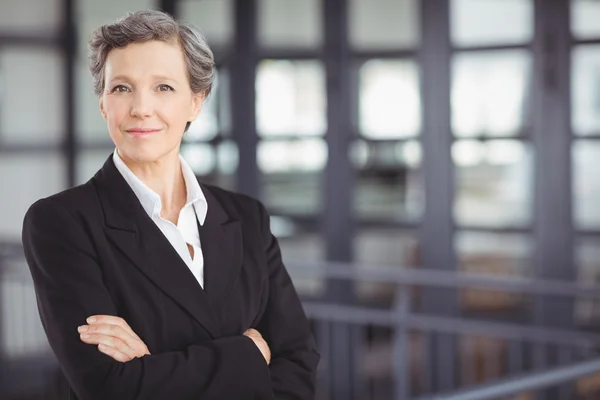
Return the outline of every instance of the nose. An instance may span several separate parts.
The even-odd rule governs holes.
[[[151,116],[153,109],[151,95],[142,91],[138,91],[134,93],[133,98],[131,105],[130,113],[132,117],[142,118]]]

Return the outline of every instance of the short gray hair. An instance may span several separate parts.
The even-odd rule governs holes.
[[[193,93],[202,93],[207,97],[211,92],[215,76],[214,56],[201,32],[192,25],[176,20],[168,14],[160,11],[152,10],[146,10],[128,14],[114,23],[103,25],[94,32],[88,44],[89,52],[89,68],[93,77],[95,94],[99,96],[104,91],[105,79],[104,68],[108,54],[112,49],[123,48],[132,43],[140,43],[155,40],[166,42],[176,41],[182,47],[191,89]]]

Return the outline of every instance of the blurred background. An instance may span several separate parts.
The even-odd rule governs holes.
[[[162,9],[201,27],[214,51],[218,68],[217,87],[185,138],[182,153],[201,180],[254,196],[267,205],[287,264],[310,317],[322,357],[318,382],[318,399],[600,399],[600,285],[600,148],[600,0],[0,0],[0,399],[65,399],[66,386],[41,328],[29,272],[23,258],[20,239],[23,214],[35,200],[89,180],[114,148],[98,110],[86,59],[86,42],[94,29],[129,12],[149,8]],[[480,384],[492,392],[476,392]]]

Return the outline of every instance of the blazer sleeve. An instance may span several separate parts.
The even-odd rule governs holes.
[[[81,223],[61,204],[52,198],[37,201],[28,211],[25,217],[22,236],[26,258],[33,278],[41,320],[50,344],[73,391],[81,400],[108,399],[243,399],[248,398],[267,399],[273,396],[268,366],[252,340],[244,336],[222,338],[191,346],[184,350],[144,356],[125,363],[121,363],[102,353],[96,347],[82,342],[77,331],[78,326],[84,324],[87,317],[96,314],[116,315],[116,309],[106,288],[93,244]]]
[[[291,279],[283,264],[280,250],[277,240],[270,231],[269,217],[263,205],[259,203],[261,218],[262,237],[269,270],[269,294],[266,307],[262,317],[258,322],[256,329],[262,334],[270,347],[272,358],[269,366],[275,399],[288,399],[307,400],[315,398],[315,390],[316,370],[320,359],[310,327],[298,296]]]

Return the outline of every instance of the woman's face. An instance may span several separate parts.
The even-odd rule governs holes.
[[[201,108],[204,97],[200,94],[195,94],[191,91],[182,50],[178,44],[155,41],[131,44],[124,48],[110,50],[105,65],[105,88],[100,98],[100,107],[102,115],[107,122],[110,136],[122,157],[137,162],[151,162],[159,160],[169,154],[178,153],[186,123],[195,119]]]

